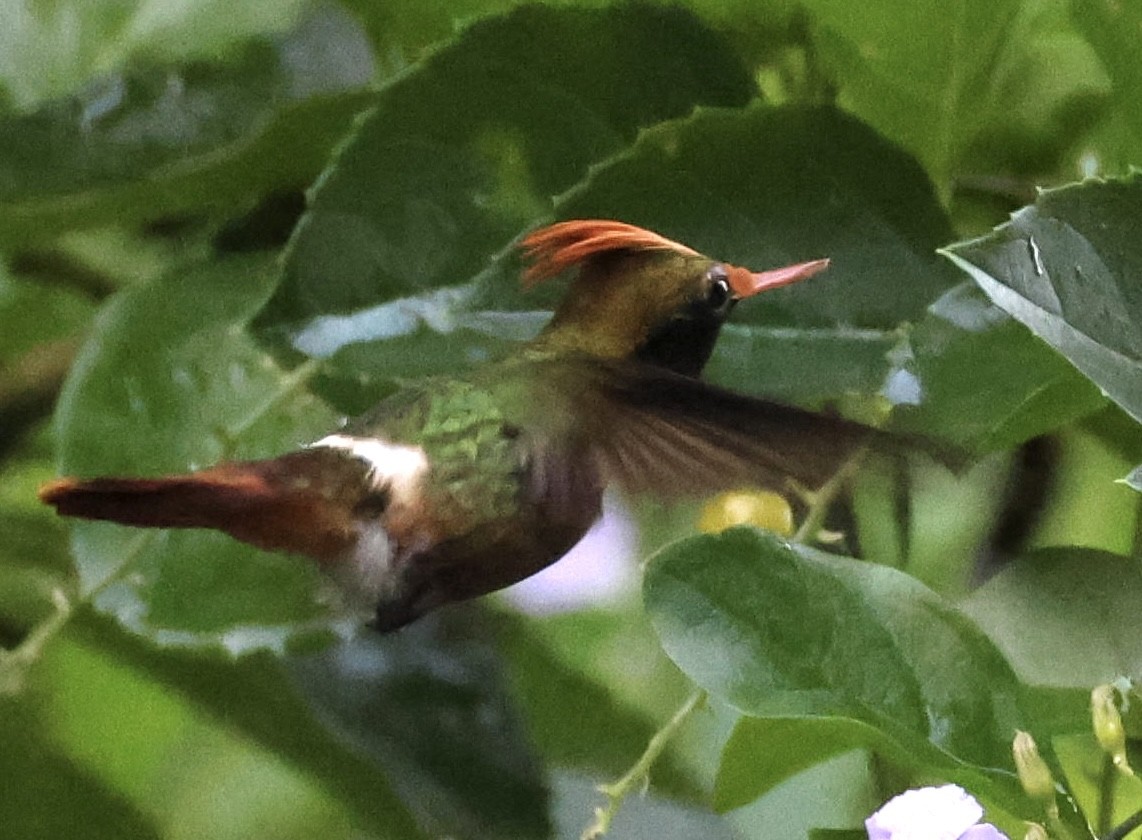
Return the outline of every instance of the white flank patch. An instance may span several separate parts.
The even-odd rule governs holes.
[[[381,601],[399,589],[401,581],[394,567],[394,547],[384,526],[377,520],[358,522],[357,541],[348,556],[328,570],[351,607],[371,611]],[[426,454],[421,447],[395,444],[376,438],[362,438],[345,435],[331,435],[312,443],[310,447],[327,447],[346,451],[369,465],[369,478],[377,488],[387,493],[390,507],[401,508],[411,504],[429,465]]]
[[[378,438],[361,438],[344,435],[331,435],[314,442],[310,447],[328,447],[347,451],[370,465],[370,476],[378,487],[387,486],[394,499],[405,500],[408,493],[414,491],[421,478],[428,468],[428,461],[423,448],[390,443]]]

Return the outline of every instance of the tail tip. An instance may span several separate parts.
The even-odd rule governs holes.
[[[37,495],[39,501],[56,508],[70,492],[74,489],[77,484],[76,480],[71,478],[59,478],[45,483],[38,488]]]

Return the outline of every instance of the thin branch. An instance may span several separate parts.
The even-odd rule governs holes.
[[[599,786],[598,790],[606,796],[608,801],[605,806],[596,808],[594,820],[582,833],[580,840],[597,840],[605,835],[627,796],[636,788],[644,788],[648,782],[650,769],[666,748],[673,737],[695,711],[703,706],[708,696],[704,689],[696,689],[670,719],[652,736],[645,751],[625,775],[613,783]]]
[[[1099,781],[1099,803],[1097,821],[1099,835],[1110,832],[1113,818],[1116,783],[1118,772],[1111,755],[1107,754],[1104,758]]]
[[[287,399],[303,389],[321,368],[322,359],[309,359],[290,371],[283,373],[280,387],[276,389],[260,404],[255,407],[234,426],[220,430],[227,457],[232,455],[234,449],[248,431]]]
[[[815,491],[803,491],[802,494],[808,505],[808,511],[804,520],[792,538],[792,542],[806,544],[813,541],[822,528],[830,507],[853,475],[868,450],[863,446],[847,460],[821,488]]]
[[[71,614],[72,606],[68,598],[61,589],[55,588],[51,594],[54,610],[50,616],[33,628],[17,647],[9,651],[0,651],[0,696],[9,696],[19,693],[23,689],[28,669],[39,659],[45,646],[67,622]]]

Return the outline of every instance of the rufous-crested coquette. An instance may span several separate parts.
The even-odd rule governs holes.
[[[722,263],[650,231],[615,221],[581,220],[557,223],[524,237],[525,286],[576,269],[567,294],[542,332],[505,357],[464,372],[406,384],[348,427],[299,450],[266,460],[222,463],[193,473],[155,478],[65,478],[43,486],[39,496],[61,514],[143,527],[216,529],[261,548],[311,556],[347,590],[352,601],[375,607],[375,625],[384,631],[398,628],[433,608],[498,590],[536,573],[565,555],[599,516],[605,488],[672,499],[750,486],[781,490],[818,487],[872,432],[864,426],[724,390],[699,380],[723,323],[738,300],[810,277],[828,266],[824,259],[758,272]]]

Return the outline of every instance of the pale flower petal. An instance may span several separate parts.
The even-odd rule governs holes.
[[[991,826],[976,826],[983,813],[983,807],[964,790],[955,784],[938,787],[929,787],[908,791],[892,799],[865,821],[870,840],[959,840],[970,830],[991,829],[995,834],[975,833],[966,835],[966,840],[990,840],[1004,837]]]

